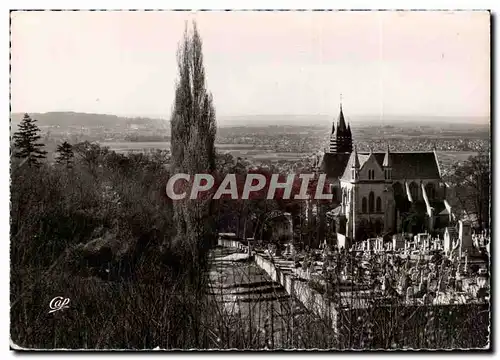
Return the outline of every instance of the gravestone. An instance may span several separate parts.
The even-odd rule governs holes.
[[[414,295],[414,288],[411,286],[409,286],[406,291],[406,300],[408,301],[412,299],[413,299]]]
[[[400,282],[400,289],[402,293],[405,293],[410,285],[410,279],[408,275],[407,274],[403,274],[401,277]]]
[[[405,243],[404,238],[400,235],[398,234],[393,236],[393,250],[397,250],[404,249],[405,247]]]

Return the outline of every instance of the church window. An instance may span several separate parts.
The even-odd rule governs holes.
[[[376,202],[376,210],[377,212],[381,212],[382,211],[381,208],[381,198],[379,197],[377,197]]]
[[[362,200],[362,213],[366,213],[367,211],[367,201],[366,197],[363,197]]]
[[[369,209],[369,213],[373,213],[374,211],[374,193],[372,192],[370,192],[369,197],[368,203],[369,205],[368,204]]]

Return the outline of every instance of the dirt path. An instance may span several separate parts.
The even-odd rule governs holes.
[[[302,348],[311,346],[311,336],[324,341],[324,324],[316,318],[298,301],[289,295],[279,283],[272,281],[270,277],[243,253],[239,252],[235,249],[225,248],[216,248],[211,255],[211,267],[210,276],[212,287],[210,292],[217,300],[235,331],[244,331],[250,338],[253,346],[257,345],[261,348]]]

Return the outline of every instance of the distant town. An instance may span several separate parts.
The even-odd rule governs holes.
[[[396,122],[393,117],[385,125],[376,119],[368,120],[364,117],[361,126],[354,121],[353,135],[360,151],[383,151],[387,144],[396,151],[435,150],[439,152],[445,172],[449,164],[466,159],[469,155],[479,152],[488,152],[490,145],[490,124],[482,118],[459,119],[457,124],[450,118],[446,122],[430,124],[430,118],[422,117],[420,122]],[[33,118],[37,119],[48,152],[54,152],[58,144],[66,140],[73,144],[85,141],[96,142],[118,152],[140,152],[155,149],[168,150],[170,145],[170,125],[168,120],[139,117],[127,118],[109,115],[61,112],[52,112],[40,114],[34,113]],[[220,152],[227,152],[257,164],[280,164],[286,167],[288,163],[300,161],[319,151],[324,151],[328,145],[328,132],[331,126],[327,121],[322,125],[317,124],[325,121],[325,116],[311,116],[313,125],[297,124],[306,120],[307,116],[302,116],[299,120],[289,121],[295,125],[284,125],[283,116],[279,118],[281,125],[276,125],[271,122],[275,117],[262,115],[258,123],[265,123],[265,118],[270,119],[266,125],[232,126],[229,118],[224,121],[225,126],[219,127],[216,139],[216,145]],[[11,117],[11,132],[14,132],[23,115],[15,112]],[[238,117],[236,124],[241,124],[243,117]]]

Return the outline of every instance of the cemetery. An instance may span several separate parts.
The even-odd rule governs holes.
[[[276,282],[280,283],[290,296],[297,298],[306,308],[329,323],[337,331],[341,331],[345,324],[373,320],[381,326],[384,321],[378,323],[374,319],[382,316],[397,320],[398,324],[411,332],[413,328],[407,321],[424,321],[420,315],[409,318],[411,314],[426,314],[430,311],[439,318],[440,326],[445,322],[467,322],[467,317],[477,313],[483,322],[488,322],[489,294],[489,257],[486,248],[489,238],[483,234],[473,236],[469,224],[459,221],[458,230],[451,228],[446,230],[444,238],[433,238],[427,233],[416,234],[411,238],[402,234],[394,235],[391,242],[380,238],[368,239],[357,243],[348,248],[340,242],[337,247],[324,243],[317,249],[300,249],[292,243],[259,245],[254,239],[239,240],[226,234],[219,239],[219,246],[236,248],[245,253]]]

